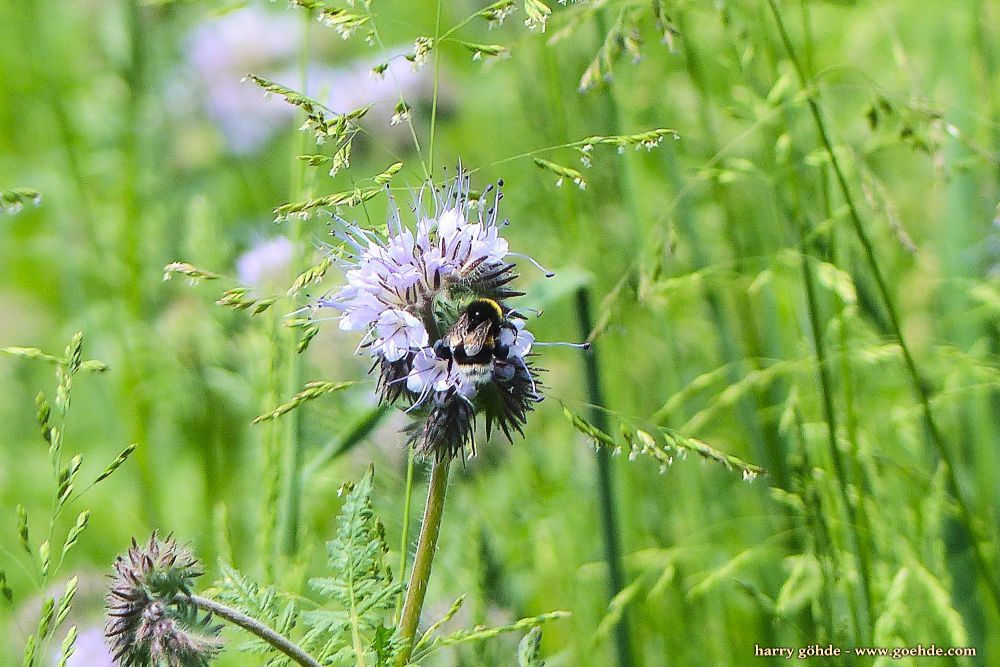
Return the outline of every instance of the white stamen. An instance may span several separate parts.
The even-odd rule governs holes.
[[[519,253],[515,253],[509,252],[508,256],[518,257],[527,260],[544,273],[546,278],[550,278],[556,275],[554,272],[550,271],[541,265],[531,257]]]
[[[591,346],[591,342],[578,343],[574,343],[558,341],[552,342],[539,342],[537,341],[532,345],[537,346],[546,346],[553,347],[557,346],[568,347],[579,349],[588,350]]]

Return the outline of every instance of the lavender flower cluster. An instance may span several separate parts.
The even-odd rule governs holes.
[[[500,234],[499,208],[502,181],[476,198],[470,196],[468,175],[462,169],[446,191],[425,186],[413,208],[417,218],[414,232],[403,225],[399,208],[393,202],[385,235],[340,221],[342,228],[335,233],[342,242],[331,255],[346,274],[347,282],[339,291],[320,300],[319,305],[341,310],[340,329],[364,334],[357,350],[371,355],[378,370],[382,399],[388,402],[404,401],[418,418],[409,429],[410,441],[420,451],[440,457],[457,455],[473,444],[476,415],[484,415],[488,436],[495,425],[510,439],[512,429],[520,432],[527,413],[541,398],[537,370],[531,362],[534,336],[524,328],[525,317],[510,306],[509,301],[523,294],[507,287],[516,278],[507,241]],[[486,353],[480,352],[475,364],[462,365],[452,355],[442,354],[442,339],[454,333],[467,305],[477,300],[495,303],[502,321]],[[429,192],[433,200],[430,213],[425,213],[422,200]],[[482,204],[492,193],[492,205]]]

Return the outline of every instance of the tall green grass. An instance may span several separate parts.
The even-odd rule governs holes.
[[[315,245],[328,238],[321,218],[273,224],[273,207],[353,187],[401,159],[393,187],[415,186],[461,159],[479,187],[502,176],[512,249],[527,252],[559,274],[550,281],[525,267],[526,302],[545,313],[531,324],[541,340],[592,339],[595,355],[544,348],[548,398],[532,416],[523,442],[485,444],[476,460],[454,468],[425,606],[425,626],[465,594],[455,626],[496,625],[560,608],[573,614],[545,625],[541,651],[550,665],[749,664],[755,645],[975,646],[978,665],[995,662],[1000,596],[997,581],[998,299],[996,206],[1000,200],[997,5],[787,1],[554,3],[544,32],[525,28],[525,3],[494,31],[474,15],[485,3],[372,2],[373,47],[359,34],[347,41],[295,8],[309,38],[292,46],[295,78],[277,82],[316,96],[324,92],[310,65],[376,58],[423,35],[440,39],[423,70],[430,85],[396,142],[379,124],[357,138],[350,169],[334,178],[294,157],[316,151],[292,120],[250,155],[231,154],[196,99],[206,94],[182,63],[190,29],[235,10],[225,3],[141,2],[63,6],[19,0],[0,5],[0,192],[36,188],[42,201],[0,219],[0,345],[59,349],[82,328],[88,353],[110,364],[109,375],[76,386],[68,433],[89,474],[136,441],[135,456],[87,496],[91,522],[62,568],[80,579],[73,624],[100,624],[102,576],[131,537],[158,528],[191,540],[217,577],[217,557],[285,591],[308,596],[307,580],[322,568],[341,500],[336,489],[376,463],[374,502],[401,570],[410,564],[428,471],[401,448],[400,417],[374,407],[370,381],[322,396],[281,419],[250,425],[313,380],[362,380],[368,366],[352,353],[357,342],[326,321],[301,356],[295,348],[311,332],[286,326],[286,316],[340,281],[337,271],[287,297],[289,281],[322,259]],[[49,367],[1,356],[0,564],[16,597],[0,611],[0,663],[16,662],[45,589],[19,568],[17,504],[41,518],[50,504],[49,467],[35,420],[34,395],[49,384]],[[769,471],[751,483],[696,456],[665,466],[585,446],[593,440],[563,417],[564,406],[623,446],[638,432],[696,439]],[[293,262],[252,298],[278,300],[259,316],[214,305],[236,282],[234,261],[259,239],[280,234],[299,244]],[[440,654],[427,664],[512,665],[517,639],[501,639]],[[598,144],[582,154],[585,137],[633,134],[656,128],[677,130],[649,152]],[[224,276],[192,285],[162,273],[175,260]],[[509,48],[509,57],[472,60],[469,48],[442,36]],[[386,203],[379,196],[341,214],[380,224]],[[391,112],[402,98],[371,100]],[[248,664],[232,651],[219,664]],[[248,3],[277,15],[285,8]]]

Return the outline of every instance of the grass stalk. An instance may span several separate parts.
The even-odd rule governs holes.
[[[845,307],[842,303],[836,310],[838,345],[840,355],[839,380],[843,387],[844,435],[848,447],[847,459],[850,463],[849,474],[842,464],[835,463],[839,480],[845,480],[845,473],[854,484],[857,500],[853,506],[846,492],[846,480],[840,483],[841,499],[847,510],[866,610],[862,639],[870,644],[876,621],[874,593],[872,587],[873,556],[870,518],[868,513],[867,500],[871,495],[871,488],[860,458],[858,424],[854,401],[854,381],[849,352],[848,329]],[[804,281],[811,283],[806,286],[809,303],[811,326],[823,395],[824,413],[834,415],[833,406],[834,387],[830,377],[832,368],[826,353],[819,319],[814,274],[809,264],[809,256],[804,237],[810,230],[797,225],[798,241]],[[808,72],[812,72],[814,59],[810,10],[806,0],[801,0],[803,31],[806,37],[804,62]],[[824,166],[819,181],[820,197],[824,220],[833,219],[828,166]],[[837,230],[832,228],[824,259],[837,266]],[[837,444],[837,423],[828,420],[828,434],[831,457],[841,453]],[[804,192],[801,167],[791,172],[797,177],[793,185],[796,192]]]
[[[718,337],[717,345],[720,357],[733,369],[729,374],[729,381],[734,384],[741,379],[735,362],[748,357],[754,359],[774,355],[765,354],[754,324],[749,301],[745,293],[735,294],[738,317],[728,317],[722,292],[709,283],[706,287],[705,297]],[[755,456],[763,463],[779,487],[788,488],[790,479],[785,454],[786,447],[776,429],[761,423],[759,417],[762,399],[751,394],[738,401],[736,408],[739,420],[746,430]],[[681,41],[684,51],[686,69],[698,95],[701,127],[710,155],[717,155],[720,143],[713,119],[713,100],[702,63],[693,39],[687,37]],[[744,273],[744,260],[747,250],[735,231],[739,218],[724,189],[715,178],[709,181],[712,199],[721,203],[725,214],[723,230],[737,272]],[[682,213],[678,220],[693,249],[697,268],[709,266],[711,259],[699,241],[697,226],[689,215],[687,220]],[[685,13],[680,11],[677,16],[680,32],[685,35],[690,35]],[[776,403],[779,399],[775,396],[771,402]]]
[[[122,192],[121,244],[125,273],[119,293],[124,307],[118,310],[117,319],[123,347],[123,394],[132,398],[127,403],[133,406],[130,421],[131,440],[139,444],[134,454],[146,496],[147,518],[153,522],[158,522],[157,481],[149,438],[148,418],[152,408],[144,382],[144,374],[140,364],[143,357],[134,338],[134,327],[144,321],[142,292],[140,242],[144,236],[142,195],[139,180],[142,171],[141,120],[141,105],[144,94],[146,70],[146,29],[140,0],[127,0],[124,15],[129,38],[129,61],[122,74],[127,86],[125,114],[125,131],[122,148],[124,158]]]
[[[779,193],[778,198],[798,248],[800,270],[805,296],[810,339],[816,359],[816,371],[824,423],[826,428],[827,453],[836,483],[836,492],[846,515],[846,540],[849,544],[850,556],[855,562],[864,610],[860,609],[853,588],[848,588],[847,594],[855,632],[854,643],[870,643],[874,623],[871,587],[871,559],[867,541],[859,535],[861,530],[867,531],[869,525],[865,508],[865,494],[861,481],[862,477],[856,459],[852,468],[858,500],[854,503],[848,489],[850,479],[839,444],[840,421],[835,401],[835,384],[825,336],[826,327],[822,317],[820,299],[808,238],[811,231],[801,193],[807,191],[802,172],[803,166],[800,156],[790,174],[788,186],[795,203],[794,214]],[[785,109],[787,127],[794,127],[794,122]],[[822,193],[824,206],[828,206],[827,192],[824,187]],[[843,562],[845,555],[835,553],[836,560]],[[831,213],[826,209],[827,219]]]
[[[429,179],[433,179],[436,128],[437,124],[440,69],[440,45],[442,1],[438,0],[436,4],[435,34],[433,45],[434,58],[433,87],[428,155],[428,162],[426,171]]]
[[[849,474],[858,496],[855,508],[850,505],[850,498],[845,494],[846,486],[841,483],[841,495],[850,520],[867,613],[863,639],[870,644],[876,621],[874,595],[872,588],[872,551],[871,520],[868,513],[867,500],[871,495],[871,488],[860,458],[858,424],[854,401],[854,382],[850,359],[847,321],[845,308],[842,303],[836,310],[840,362],[839,377],[843,390],[845,437],[848,447]],[[819,324],[814,275],[810,269],[804,236],[809,230],[797,225],[798,241],[804,279],[812,283],[807,288],[807,297],[810,301],[810,318],[824,394],[824,411],[833,414],[833,387],[829,376],[832,367],[826,362],[825,347]],[[814,72],[814,49],[811,14],[807,0],[800,0],[803,33],[805,37],[803,64],[808,73]],[[829,167],[824,164],[818,184],[824,220],[833,220]],[[837,229],[831,228],[824,259],[837,267]],[[836,443],[837,425],[827,420],[832,455],[840,453]],[[799,162],[799,168],[791,172],[796,178],[793,186],[796,192],[804,192],[801,169],[803,162]],[[838,477],[843,480],[843,468]]]
[[[412,496],[415,467],[415,449],[409,446],[405,489],[404,494],[404,504],[400,543],[400,562],[398,571],[400,576],[404,576],[407,567],[409,540],[409,529],[412,504]],[[400,615],[403,603],[403,598],[401,594],[397,602],[396,617]]]
[[[143,308],[140,245],[144,230],[139,179],[142,175],[140,146],[142,129],[141,108],[145,84],[146,64],[146,33],[140,0],[128,0],[126,7],[126,19],[130,34],[129,63],[124,73],[128,91],[126,109],[126,125],[123,149],[124,157],[123,174],[123,206],[124,218],[121,225],[121,245],[126,272],[123,288],[129,312],[135,316],[140,316]]]
[[[189,595],[186,599],[200,610],[208,612],[233,624],[251,633],[285,655],[294,662],[303,667],[321,667],[320,663],[298,646],[271,628],[253,618],[214,600],[195,595]]]
[[[280,545],[283,518],[282,511],[284,472],[282,468],[282,424],[278,421],[271,421],[265,425],[263,457],[261,470],[263,487],[259,534],[259,548],[267,581],[273,582],[276,574],[282,567],[279,556],[282,552]],[[268,351],[269,355],[267,371],[268,382],[264,397],[265,405],[277,405],[283,398],[284,392],[281,375],[282,347],[276,342],[280,340],[280,315],[275,311],[269,320],[271,345]],[[271,474],[277,470],[280,474]]]
[[[905,367],[920,405],[927,433],[946,469],[948,485],[957,506],[961,521],[971,536],[973,557],[980,575],[987,586],[995,606],[1000,610],[1000,586],[995,579],[983,546],[983,540],[976,528],[970,507],[961,490],[952,454],[945,442],[930,405],[931,389],[919,370],[902,330],[900,318],[872,242],[866,230],[840,161],[836,154],[824,119],[800,60],[793,45],[776,0],[767,0],[782,42],[806,96],[806,101],[821,143],[828,156],[835,180],[847,206],[851,225],[862,247],[866,261],[875,281],[878,293],[888,316],[892,334],[901,350]]]
[[[605,448],[598,448],[596,453],[597,483],[608,576],[609,600],[613,600],[626,584],[622,557],[621,534],[616,506],[613,471],[610,454]],[[623,156],[620,169],[615,170],[617,188],[627,211],[633,236],[631,243],[635,248],[643,235],[643,222],[636,190],[636,178],[630,156]],[[588,401],[591,405],[591,418],[596,426],[605,432],[608,428],[599,366],[596,350],[592,349],[584,356]],[[625,609],[614,629],[615,647],[618,663],[622,667],[629,667],[635,664],[631,640],[631,626],[630,613]],[[621,108],[611,81],[602,87],[606,115],[610,134],[622,134],[623,123]],[[582,336],[587,337],[593,327],[590,306],[590,292],[585,286],[576,293],[576,312]],[[594,16],[599,48],[608,34],[608,27],[604,11],[597,11]]]
[[[624,586],[621,540],[615,503],[613,471],[608,453],[599,450],[596,457],[598,493],[601,510],[605,557],[609,573],[608,596],[611,601]],[[569,120],[559,97],[560,84],[559,65],[553,50],[540,44],[537,53],[546,74],[548,98],[553,109],[563,109],[563,113],[553,113],[547,117],[553,124],[550,133],[556,141],[564,141],[572,135],[569,126]],[[589,384],[588,401],[592,406],[590,417],[607,429],[607,417],[603,408],[604,401],[596,357],[588,353],[584,361]],[[638,230],[641,222],[632,185],[631,167],[628,157],[624,157],[624,168],[617,172],[617,185],[634,229]],[[621,665],[633,665],[629,612],[625,609],[615,629],[615,642],[618,659]],[[563,197],[563,218],[572,222],[571,244],[581,244],[581,215],[575,195],[567,190]],[[590,293],[585,287],[577,292],[577,314],[582,337],[588,337],[593,327],[590,311]],[[604,98],[605,108],[612,134],[620,134],[622,125],[616,99],[610,87],[606,87]],[[596,27],[599,38],[605,34],[606,25],[599,12]],[[531,99],[532,91],[525,91],[525,100]]]
[[[305,462],[304,445],[302,438],[303,410],[296,410],[290,418],[287,474],[283,502],[283,527],[281,543],[281,551],[286,557],[294,555],[298,549]],[[293,328],[288,345],[287,390],[291,393],[299,390],[302,383],[303,357],[297,351],[299,330]],[[311,10],[303,13],[303,36],[298,55],[298,62],[301,90],[308,95],[308,63],[311,26],[314,22]],[[290,201],[296,201],[301,197],[305,188],[305,176],[306,166],[304,162],[295,158],[290,178]],[[294,229],[293,238],[299,258],[304,254],[304,224],[297,224]],[[293,156],[306,153],[307,134],[298,131],[293,141]]]
[[[830,642],[835,640],[835,624],[833,612],[836,606],[834,593],[835,577],[832,568],[832,560],[836,551],[833,547],[829,527],[825,520],[817,488],[811,481],[810,473],[812,466],[808,449],[803,420],[799,409],[794,409],[794,422],[801,453],[801,463],[796,466],[795,473],[801,486],[799,490],[803,497],[806,510],[805,514],[810,528],[810,533],[815,541],[814,546],[821,569],[823,584],[822,620],[825,625],[826,637],[822,640]]]
[[[397,661],[397,665],[406,665],[412,653],[417,629],[427,589],[441,524],[445,502],[449,470],[451,461],[449,456],[433,463],[429,485],[427,498],[412,570],[409,580],[399,628],[400,636],[404,643],[404,647]]]
[[[602,529],[605,546],[605,558],[608,569],[609,596],[612,600],[624,587],[624,569],[621,544],[621,534],[616,507],[612,464],[609,451],[605,446],[596,450],[597,477]],[[607,418],[596,349],[592,347],[584,356],[588,401],[591,407],[589,417],[592,423],[603,432],[610,432]],[[635,664],[631,643],[630,618],[625,609],[615,627],[615,644],[619,666],[626,667]],[[589,289],[582,287],[576,292],[576,310],[582,336],[586,337],[593,328],[590,306]]]
[[[815,277],[806,249],[801,227],[798,227],[801,271],[805,290],[812,342],[817,359],[817,369],[824,420],[826,425],[828,452],[836,479],[838,491],[847,516],[847,529],[858,568],[861,591],[865,606],[863,621],[856,604],[851,604],[856,632],[855,640],[869,642],[872,625],[871,611],[873,604],[871,593],[870,577],[871,567],[870,558],[858,534],[858,510],[852,502],[848,489],[847,473],[838,444],[838,420],[833,397],[834,390],[820,316]],[[859,498],[859,506],[864,503],[863,493]]]

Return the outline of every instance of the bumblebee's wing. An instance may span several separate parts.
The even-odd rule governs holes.
[[[481,323],[477,328],[466,333],[463,340],[463,345],[465,354],[470,357],[476,356],[488,342],[490,337],[491,323],[487,321]]]
[[[467,313],[463,313],[451,328],[445,334],[443,338],[446,345],[453,351],[455,350],[463,343],[466,333],[469,329],[469,318]]]

